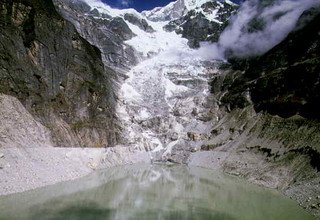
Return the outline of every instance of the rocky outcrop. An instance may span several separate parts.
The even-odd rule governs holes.
[[[189,40],[188,44],[192,48],[196,48],[200,47],[200,42],[205,41],[213,42],[217,42],[220,35],[227,26],[229,18],[236,12],[238,6],[234,5],[224,2],[223,3],[216,1],[211,1],[204,4],[199,8],[190,11],[185,15],[169,22],[164,28],[168,31],[174,31],[178,34],[180,34],[185,38]]]
[[[228,92],[221,100],[225,103],[231,103],[232,107],[240,107],[237,102],[231,101],[236,99],[241,100],[245,99],[241,95],[248,91],[255,108],[258,111],[266,111],[274,115],[278,115],[284,117],[289,117],[298,114],[309,119],[319,119],[319,104],[318,106],[320,88],[319,84],[320,60],[319,22],[320,22],[319,8],[313,9],[303,14],[298,25],[298,29],[289,35],[287,39],[261,57],[243,60],[232,59],[231,62],[235,70],[244,71],[244,74],[239,73],[233,73],[233,79],[230,84]],[[305,26],[302,24],[311,19],[310,16],[315,18]],[[248,102],[244,105],[250,104]]]
[[[0,109],[0,120],[5,125],[0,131],[0,147],[8,147],[8,143],[15,142],[14,148],[7,148],[0,153],[0,169],[14,185],[14,179],[10,179],[10,172],[30,172],[39,168],[30,166],[30,160],[26,159],[26,169],[19,169],[25,165],[16,161],[15,156],[21,153],[21,147],[26,144],[33,147],[22,153],[23,158],[33,153],[32,160],[47,168],[45,173],[53,172],[50,163],[59,164],[59,171],[70,163],[70,178],[79,177],[71,173],[81,165],[71,159],[83,160],[81,175],[99,167],[138,161],[140,156],[131,158],[136,151],[144,151],[142,160],[149,161],[149,151],[155,161],[167,161],[220,169],[232,174],[244,177],[255,183],[278,189],[291,196],[318,215],[316,195],[320,194],[318,187],[320,177],[319,172],[320,133],[319,128],[319,36],[319,16],[316,8],[304,14],[297,28],[287,39],[263,56],[239,60],[230,55],[230,64],[204,61],[200,58],[188,59],[187,55],[192,55],[185,40],[176,35],[173,31],[188,39],[190,47],[198,47],[201,41],[216,41],[236,7],[227,3],[209,1],[199,6],[186,4],[194,1],[178,1],[163,8],[144,13],[149,20],[171,21],[165,28],[172,33],[163,31],[160,25],[156,25],[133,14],[116,11],[109,15],[106,10],[92,8],[82,1],[66,0],[55,0],[56,9],[51,1],[21,0],[5,0],[0,3],[0,94],[0,101],[5,107]],[[119,142],[128,148],[116,148],[112,154],[104,154],[101,149],[83,156],[79,152],[52,148],[42,150],[35,147],[43,146],[102,147],[113,146]],[[136,53],[142,41],[127,43],[142,31],[142,37],[154,51],[143,56]],[[254,31],[259,29],[259,21],[250,24]],[[176,54],[168,47],[169,43],[179,48]],[[164,36],[169,36],[173,42],[159,41]],[[210,95],[208,81],[212,77]],[[44,178],[42,183],[55,181]],[[57,180],[64,180],[60,175],[56,175]],[[149,60],[138,63],[142,57]],[[17,180],[22,184],[26,177]],[[16,164],[10,170],[7,165]],[[126,81],[120,86],[121,79]]]
[[[320,178],[319,167],[320,153],[319,106],[319,66],[320,62],[319,37],[319,9],[313,9],[304,13],[301,18],[297,27],[286,39],[263,56],[244,59],[230,58],[231,66],[225,64],[220,67],[221,73],[212,79],[211,86],[211,91],[219,106],[220,120],[213,128],[206,144],[201,147],[202,151],[191,154],[189,164],[221,169],[229,173],[240,176],[261,185],[278,189],[298,201],[304,207],[319,216],[319,202],[316,196],[320,194],[318,186]]]
[[[124,19],[137,26],[142,30],[146,32],[151,33],[155,32],[155,30],[149,25],[145,19],[143,19],[139,18],[132,14],[127,13],[124,15]]]
[[[115,84],[115,82],[119,81],[118,76],[128,71],[132,66],[136,65],[139,59],[135,51],[132,47],[124,42],[134,37],[135,35],[125,21],[123,16],[121,17],[117,15],[113,16],[105,12],[100,12],[95,8],[91,8],[88,4],[83,1],[69,0],[54,0],[55,5],[60,14],[68,21],[72,22],[81,36],[93,45],[99,48],[102,53],[102,58],[105,69],[111,69],[117,72],[113,74],[109,74],[113,82],[110,84]],[[133,15],[127,15],[127,19],[129,19],[137,25],[139,25],[147,31],[151,31],[150,27],[142,20],[134,20],[130,19]],[[112,90],[116,90],[115,86]]]
[[[103,147],[112,146],[117,140],[117,130],[112,101],[113,93],[109,78],[113,71],[104,68],[100,51],[79,35],[73,25],[61,17],[56,11],[52,1],[36,1],[32,0],[14,1],[9,0],[0,2],[0,78],[0,93],[6,94],[17,97],[38,122],[48,129],[53,145],[62,147],[67,146],[78,147],[82,146],[91,147]]]
[[[187,9],[185,3],[187,1],[183,0],[179,0],[170,3],[164,7],[157,7],[150,11],[143,11],[142,13],[147,19],[155,22],[162,21],[168,21],[173,20],[179,18],[184,15],[187,11]]]

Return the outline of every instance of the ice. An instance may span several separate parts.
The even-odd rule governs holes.
[[[193,108],[201,108],[202,105],[194,101],[194,97],[200,98],[203,102],[208,94],[208,84],[206,76],[207,68],[203,66],[204,61],[209,61],[220,58],[219,49],[214,45],[205,44],[199,49],[191,49],[188,45],[188,40],[179,35],[174,32],[165,32],[164,27],[170,21],[152,21],[148,20],[148,23],[155,31],[151,33],[146,32],[135,25],[125,20],[129,27],[136,36],[125,42],[127,46],[130,46],[136,50],[141,59],[139,63],[126,73],[127,77],[122,83],[118,95],[117,114],[122,123],[123,142],[129,145],[133,145],[137,149],[143,149],[156,152],[166,148],[169,144],[168,154],[173,146],[168,143],[178,143],[173,141],[186,135],[186,128],[191,123],[198,123],[193,118],[191,112]],[[207,14],[199,7],[208,0],[193,1],[189,0],[173,2],[163,8],[157,8],[152,11],[140,14],[133,9],[123,9],[125,10],[114,9],[98,1],[92,0],[85,0],[92,8],[96,8],[102,13],[106,13],[111,16],[116,17],[123,17],[127,13],[133,14],[139,18],[145,18],[152,13],[157,14],[165,13],[171,8],[178,7],[174,4],[183,3],[188,10],[195,9],[206,15],[210,20],[215,21],[217,17],[218,9],[211,14]]]

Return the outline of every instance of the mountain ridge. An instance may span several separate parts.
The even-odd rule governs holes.
[[[301,25],[300,39],[314,37],[300,48],[294,37],[283,42],[263,56],[252,59],[229,60],[231,65],[224,60],[214,60],[214,52],[218,51],[217,45],[208,43],[196,50],[202,41],[215,42],[237,7],[224,2],[207,1],[198,8],[187,11],[179,10],[181,17],[172,17],[165,21],[151,21],[134,10],[116,10],[104,4],[71,0],[53,0],[59,17],[50,19],[43,7],[29,7],[38,2],[34,0],[14,1],[14,6],[7,0],[1,9],[0,61],[1,93],[5,94],[1,100],[8,108],[1,112],[10,123],[5,123],[0,138],[0,150],[10,144],[7,134],[19,145],[18,150],[4,150],[5,156],[0,157],[0,172],[12,182],[8,174],[21,172],[26,169],[19,169],[24,163],[15,163],[15,158],[25,147],[23,143],[53,142],[53,146],[99,147],[92,160],[89,149],[74,148],[71,154],[56,148],[51,157],[59,150],[59,157],[66,165],[70,158],[81,160],[77,155],[85,153],[85,170],[91,170],[114,164],[120,165],[129,161],[122,158],[137,152],[141,153],[146,161],[180,163],[217,169],[246,179],[260,185],[277,189],[299,201],[306,208],[319,216],[318,202],[315,196],[319,194],[319,166],[316,162],[319,158],[319,123],[313,117],[309,118],[290,106],[295,111],[287,117],[281,114],[283,105],[292,104],[300,106],[317,103],[318,95],[312,96],[318,89],[318,64],[319,47],[317,26],[306,31],[307,26]],[[30,135],[24,135],[25,128],[8,127],[15,120],[19,120],[19,124],[32,124],[35,128]],[[302,85],[290,85],[290,70],[295,70],[294,77],[302,80]],[[253,24],[255,29],[245,28],[246,32],[259,31],[259,25]],[[22,112],[27,122],[15,117],[17,112]],[[21,174],[23,178],[16,180],[23,187],[25,175]],[[37,150],[29,151],[41,156],[41,147]],[[3,163],[15,164],[14,168],[1,165]],[[297,93],[305,89],[306,98]],[[28,141],[21,141],[20,136],[29,137]],[[140,161],[142,157],[133,159],[128,162]],[[311,24],[313,18],[303,18]],[[32,158],[25,157],[27,162],[32,162]],[[23,107],[31,114],[24,113]],[[56,27],[51,32],[48,27]],[[18,134],[13,134],[12,130],[16,130]],[[300,32],[293,32],[291,37]]]

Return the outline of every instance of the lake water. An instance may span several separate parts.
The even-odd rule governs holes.
[[[113,219],[120,220],[155,220],[169,219],[186,220],[190,219],[223,220],[304,220],[315,219],[293,201],[281,195],[275,191],[255,186],[235,177],[228,176],[214,171],[200,168],[175,165],[129,165],[96,172],[86,177],[73,181],[58,184],[26,192],[3,197],[0,197],[0,219],[54,220],[58,219],[69,220],[76,220],[80,219],[87,220]]]

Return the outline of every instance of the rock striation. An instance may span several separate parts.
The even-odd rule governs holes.
[[[114,105],[112,103],[113,92],[109,79],[113,71],[104,67],[100,51],[80,36],[72,24],[60,17],[51,1],[36,1],[30,0],[0,2],[0,27],[1,31],[0,40],[0,93],[17,97],[31,114],[43,125],[48,129],[54,146],[67,147],[101,147],[112,146],[116,142],[118,130],[115,125]]]
[[[296,29],[282,42],[265,54],[259,57],[241,58],[230,57],[230,64],[220,66],[220,74],[212,78],[211,85],[211,92],[217,100],[221,114],[221,119],[212,130],[208,143],[202,147],[202,152],[194,153],[190,158],[190,164],[222,169],[226,172],[243,177],[261,185],[281,190],[285,194],[299,201],[300,204],[319,217],[319,209],[314,205],[319,203],[315,196],[319,194],[319,183],[320,137],[318,82],[320,72],[319,27],[319,18],[320,12],[319,8],[313,8],[301,15]]]

